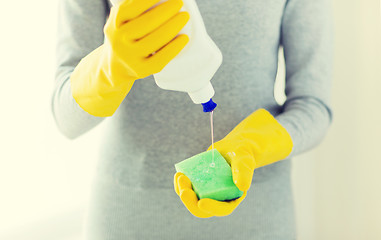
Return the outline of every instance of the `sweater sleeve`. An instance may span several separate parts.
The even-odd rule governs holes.
[[[285,127],[291,136],[294,143],[294,147],[291,156],[310,149],[318,144],[323,138],[327,131],[332,119],[332,113],[329,105],[332,73],[333,57],[333,25],[330,0],[288,0],[285,8],[282,22],[281,37],[281,43],[283,46],[286,65],[286,93],[287,99],[283,106],[283,112],[275,118]]]
[[[106,0],[59,0],[58,19],[58,27],[56,47],[56,64],[55,82],[53,91],[51,104],[53,116],[60,131],[67,137],[72,139],[77,137],[91,129],[101,122],[104,118],[95,117],[87,113],[81,109],[72,96],[70,84],[70,76],[80,60],[103,43],[104,39],[103,29],[107,16],[109,8]]]

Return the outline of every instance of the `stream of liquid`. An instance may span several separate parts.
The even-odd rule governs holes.
[[[211,132],[212,148],[212,164],[211,162],[210,166],[213,167],[215,166],[214,159],[214,135],[213,120],[213,111],[211,111],[210,114],[210,118]]]

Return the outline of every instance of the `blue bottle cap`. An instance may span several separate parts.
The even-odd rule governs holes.
[[[210,112],[214,110],[216,108],[217,104],[214,102],[213,101],[211,98],[208,102],[204,103],[202,103],[203,108],[203,112]]]

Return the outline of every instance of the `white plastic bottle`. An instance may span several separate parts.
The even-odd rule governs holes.
[[[195,0],[183,0],[184,4],[181,11],[187,11],[190,15],[190,19],[180,33],[188,34],[190,40],[181,52],[171,61],[166,65],[162,71],[154,75],[155,81],[158,86],[163,89],[187,92],[195,104],[202,104],[205,112],[211,112],[217,105],[211,100],[214,95],[214,89],[210,81],[222,63],[223,58],[220,50],[207,33],[203,20]],[[123,0],[112,0],[114,4]],[[159,4],[166,1],[162,0]]]

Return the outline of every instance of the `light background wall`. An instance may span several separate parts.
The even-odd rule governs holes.
[[[0,77],[1,81],[0,96],[1,121],[0,128],[0,240],[33,239],[78,239],[81,218],[96,157],[96,150],[102,126],[74,141],[67,140],[58,133],[50,113],[50,97],[54,73],[54,47],[56,28],[56,0],[44,0],[34,1],[21,0],[2,2],[0,10]],[[343,239],[381,239],[381,174],[381,157],[379,151],[381,143],[381,48],[380,5],[378,0],[332,0],[335,12],[336,50],[333,98],[334,122],[324,142],[316,149],[294,159],[293,177],[295,198],[297,210],[298,239],[318,240]],[[279,76],[284,76],[284,68],[280,67]]]
[[[335,56],[335,69],[333,87],[332,104],[334,112],[334,120],[330,130],[324,142],[313,151],[294,159],[294,181],[299,229],[299,239],[319,240],[350,239],[367,239],[372,240],[381,239],[381,141],[381,53],[380,2],[376,0],[357,1],[353,0],[332,0],[335,12],[336,45]]]

